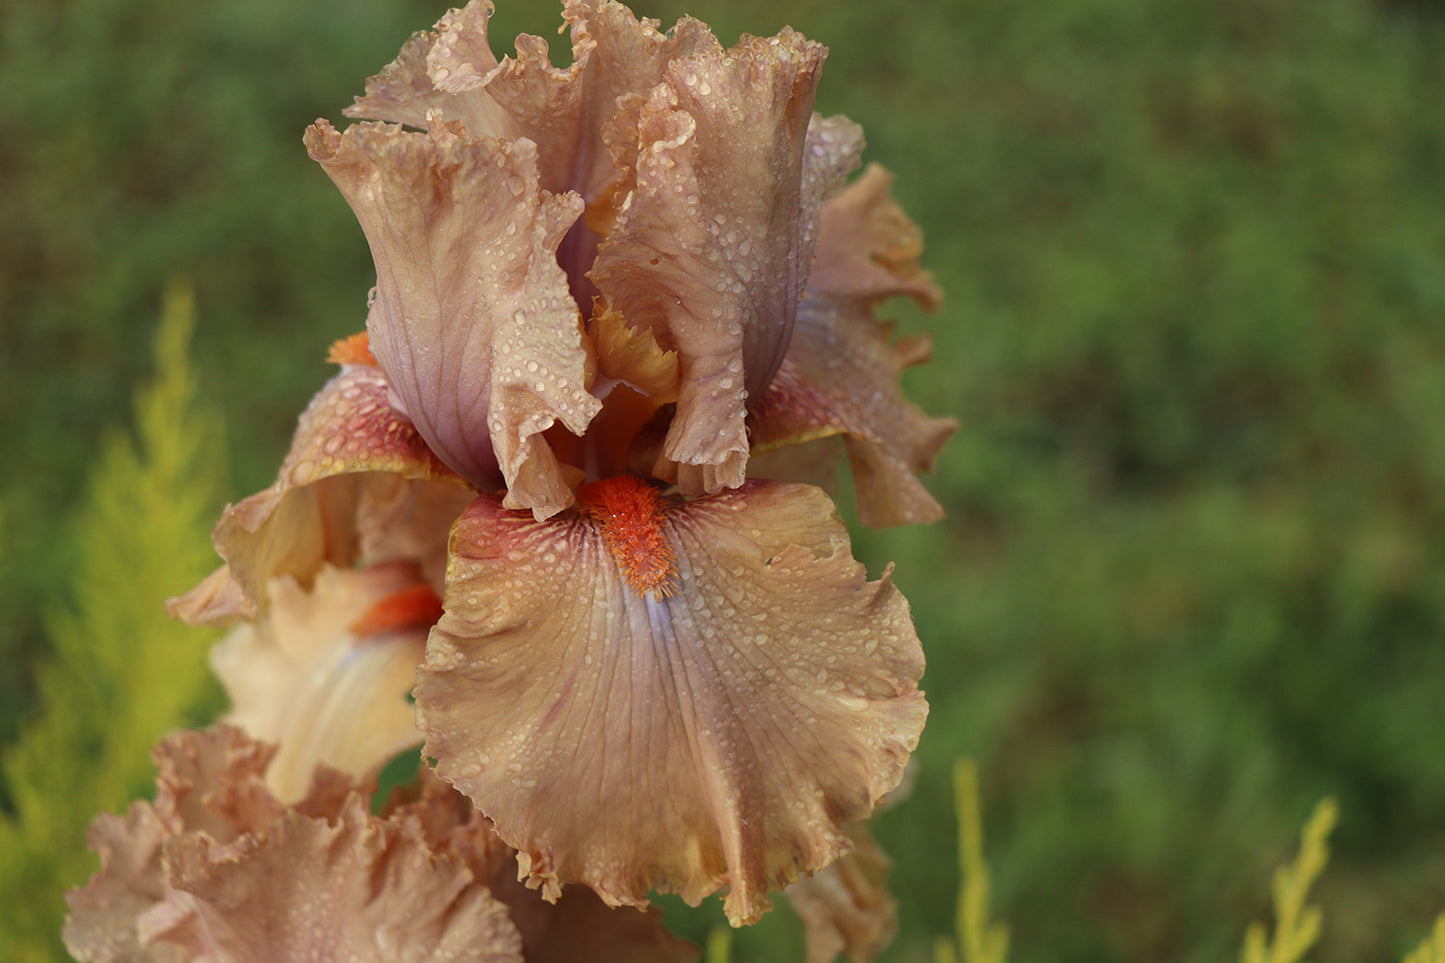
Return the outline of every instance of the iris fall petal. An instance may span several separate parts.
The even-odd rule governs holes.
[[[887,578],[869,583],[826,494],[805,486],[751,481],[741,488],[685,504],[643,494],[629,501],[616,491],[546,523],[504,509],[496,496],[480,496],[454,529],[445,614],[433,631],[416,693],[419,721],[440,774],[472,798],[519,853],[522,870],[553,899],[565,882],[585,882],[610,904],[645,905],[648,890],[677,891],[693,902],[727,884],[727,915],[736,925],[755,920],[771,905],[764,894],[824,866],[851,848],[840,824],[862,818],[899,781],[928,709],[917,684],[924,662],[904,599]]]
[[[526,963],[694,963],[700,956],[695,946],[668,933],[662,923],[662,914],[654,909],[611,908],[585,886],[566,886],[556,903],[547,903],[539,892],[524,885],[518,878],[517,852],[498,839],[489,820],[466,797],[424,768],[419,798],[387,807],[388,818],[417,819],[432,850],[454,854],[464,861],[476,879],[485,883],[495,897],[508,907],[511,918],[521,935]]]
[[[251,617],[264,606],[267,586],[276,577],[291,575],[306,587],[325,562],[346,568],[357,562],[416,561],[440,589],[444,554],[439,548],[451,523],[473,496],[466,483],[433,455],[411,424],[389,407],[387,382],[378,367],[347,364],[315,397],[302,416],[277,480],[270,488],[225,509],[212,537],[226,565],[186,596],[170,601],[171,614],[202,624],[227,624],[239,617]]]
[[[854,851],[812,876],[788,887],[785,894],[804,923],[807,940],[807,963],[830,963],[843,953],[853,963],[867,963],[875,959],[897,932],[897,906],[885,885],[892,863],[864,824],[854,824],[845,830],[855,846]]]
[[[312,960],[520,962],[522,942],[505,906],[493,898],[462,857],[430,844],[419,821],[405,812],[383,819],[368,814],[368,788],[331,769],[318,768],[307,795],[288,806],[269,793],[261,777],[275,752],[231,726],[219,726],[168,737],[153,752],[159,770],[155,803],[136,802],[124,818],[102,814],[91,828],[90,840],[101,856],[102,868],[85,887],[66,896],[71,911],[63,935],[75,958],[92,963]]]

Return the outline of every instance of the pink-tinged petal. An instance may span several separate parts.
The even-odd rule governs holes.
[[[718,491],[742,483],[747,459],[746,399],[761,394],[783,357],[812,254],[803,248],[815,213],[801,211],[805,149],[814,93],[826,49],[787,30],[772,39],[746,38],[729,51],[711,39],[667,64],[663,81],[642,102],[634,144],[615,143],[618,162],[628,165],[627,190],[616,226],[600,246],[590,276],[612,309],[620,311],[630,325],[651,330],[665,349],[677,351],[683,375],[681,393],[656,474],[677,481],[686,495]]]
[[[164,949],[148,952],[141,949],[135,923],[140,914],[166,897],[161,876],[161,847],[169,832],[148,803],[136,802],[123,818],[105,813],[95,819],[87,834],[87,843],[100,857],[100,869],[88,884],[65,895],[69,913],[61,936],[70,954],[83,963],[124,963],[142,959],[166,963],[187,958],[177,949]]]
[[[454,528],[445,615],[432,633],[416,693],[418,718],[439,773],[476,801],[519,855],[522,870],[553,899],[565,882],[584,882],[610,904],[645,905],[648,890],[678,891],[691,903],[728,884],[727,911],[735,925],[755,920],[770,906],[765,894],[828,864],[851,847],[840,825],[863,818],[900,779],[928,709],[916,686],[924,663],[905,601],[887,577],[870,584],[825,493],[805,486],[760,482],[688,503],[637,494],[638,480],[623,478],[588,492],[579,509],[543,523],[504,508],[495,496],[480,496]]]
[[[566,68],[552,67],[545,39],[523,34],[516,39],[516,56],[498,60],[491,50],[486,26],[494,8],[484,0],[474,0],[463,9],[451,11],[430,31],[413,36],[395,62],[367,82],[366,94],[343,112],[349,117],[428,127],[428,112],[440,109],[449,120],[460,121],[472,136],[512,140],[526,138],[538,146],[542,188],[557,195],[573,189],[590,205],[619,177],[603,139],[603,129],[611,123],[620,97],[643,95],[660,81],[665,64],[700,24],[685,20],[676,38],[659,33],[656,21],[638,19],[624,5],[586,0],[564,0],[564,18],[571,27],[573,64]]]
[[[417,33],[406,44],[395,61],[366,82],[366,92],[343,112],[347,117],[397,123],[423,129],[428,126],[428,113],[433,110],[442,110],[449,119],[461,121],[473,136],[515,139],[517,134],[510,114],[484,87],[500,64],[488,45],[487,26],[494,6],[485,0],[474,0],[464,8],[451,10],[431,30]]]
[[[807,963],[829,963],[842,953],[853,963],[871,963],[891,940],[898,930],[896,904],[886,886],[892,862],[863,824],[855,824],[845,830],[855,846],[853,851],[811,877],[792,884],[784,892],[804,923],[807,940]]]
[[[750,457],[748,469],[751,477],[781,480],[812,485],[821,488],[836,500],[839,492],[838,481],[841,443],[837,437],[830,435],[807,441],[800,441],[782,447],[770,448],[755,447]]]
[[[470,69],[471,49],[485,46],[485,35],[473,31],[465,43],[460,37],[452,47],[445,32],[430,56],[432,71],[439,88],[456,94],[458,102],[473,98],[489,100],[494,106],[497,119],[485,129],[466,123],[469,133],[511,140],[525,138],[537,145],[540,186],[555,195],[574,190],[589,202],[593,195],[578,189],[588,181],[587,171],[578,169],[578,155],[584,132],[584,84],[580,81],[588,53],[587,43],[573,49],[577,62],[565,70],[551,65],[547,43],[541,38],[523,34],[516,38],[516,57],[506,57],[489,75]],[[470,14],[476,3],[464,12]]]
[[[187,831],[202,832],[219,843],[227,844],[242,834],[260,830],[278,816],[282,808],[265,786],[264,775],[276,748],[256,741],[234,726],[217,725],[205,730],[186,730],[169,736],[152,748],[152,758],[157,768],[155,810],[171,835]]]
[[[221,844],[227,844],[242,835],[262,831],[286,808],[267,788],[265,774],[275,756],[276,746],[259,742],[235,726],[216,724],[204,730],[186,730],[170,735],[155,746],[151,755],[157,766],[155,811],[170,833],[201,832]],[[370,788],[327,766],[317,766],[307,793],[290,807],[316,817],[334,818],[349,794]]]
[[[427,125],[427,115],[431,110],[442,109],[451,117],[476,126],[475,134],[492,133],[489,128],[496,111],[489,99],[481,104],[458,103],[452,95],[437,89],[428,72],[428,55],[438,40],[435,31],[417,32],[408,40],[395,60],[365,82],[365,94],[356,98],[354,104],[342,111],[348,117],[403,124],[423,130]],[[489,65],[484,61],[476,66],[486,71],[496,66],[496,61],[488,50]],[[486,17],[481,19],[484,38]],[[490,12],[491,4],[485,4],[485,9]]]
[[[904,397],[898,381],[902,369],[928,360],[932,349],[926,337],[892,342],[892,326],[877,321],[873,310],[885,297],[908,295],[927,308],[936,307],[939,294],[930,277],[916,265],[921,243],[918,232],[888,195],[891,177],[875,165],[839,196],[824,205],[817,257],[805,301],[800,305],[787,358],[751,416],[752,440],[756,450],[764,451],[841,434],[853,468],[861,521],[872,527],[937,520],[944,512],[916,476],[931,469],[936,455],[958,424],[951,418],[930,418]]]
[[[190,959],[230,963],[272,963],[277,960],[442,961],[522,961],[520,939],[505,910],[456,858],[431,853],[414,824],[397,824],[368,815],[363,797],[353,796],[334,823],[288,810],[264,832],[245,837],[219,855],[208,839],[195,834],[173,838],[166,846],[166,876],[175,897],[145,912],[137,923],[142,942],[172,944],[187,950]]]
[[[512,141],[525,138],[537,145],[540,186],[555,195],[574,190],[588,207],[589,217],[576,221],[557,252],[577,304],[587,309],[597,291],[585,274],[595,257],[599,237],[607,232],[615,201],[612,191],[620,176],[607,145],[605,133],[615,127],[620,103],[639,98],[659,82],[665,65],[696,25],[687,20],[674,38],[658,32],[656,21],[639,21],[624,5],[590,0],[566,0],[563,15],[572,28],[573,65],[564,69],[552,67],[544,39],[523,34],[516,39],[516,56],[498,61],[490,50],[486,27],[492,5],[475,0],[464,9],[447,14],[432,31],[413,38],[393,65],[367,83],[367,94],[346,111],[347,116],[427,126],[427,112],[438,108],[450,119],[460,121],[470,134]],[[635,141],[636,105],[630,110],[629,140]]]
[[[923,245],[921,232],[891,197],[892,174],[874,163],[844,191],[823,206],[814,266],[808,282],[808,293],[861,300],[873,304],[892,296],[908,296],[926,310],[935,310],[941,305],[941,293],[930,274],[918,265]]]
[[[537,890],[526,887],[519,879],[516,852],[497,837],[490,821],[465,797],[426,768],[422,768],[420,797],[393,799],[384,814],[393,821],[416,819],[431,850],[456,855],[508,910],[521,935],[524,959],[530,963],[692,963],[699,958],[697,947],[666,932],[659,911],[608,907],[593,891],[581,885],[567,886],[555,903],[547,902]]]
[[[225,719],[260,740],[278,744],[278,753],[266,771],[266,786],[284,804],[300,798],[309,790],[316,766],[323,763],[362,781],[370,780],[398,752],[421,743],[409,698],[429,628],[441,614],[440,600],[410,565],[390,564],[357,571],[323,567],[308,592],[287,575],[269,585],[270,601],[263,618],[237,628],[212,651],[212,663],[234,706]]]
[[[587,391],[587,356],[582,344],[581,318],[556,259],[556,247],[583,207],[576,195],[555,196],[539,189],[536,145],[474,138],[460,126],[435,119],[426,134],[378,124],[358,124],[341,134],[321,120],[307,131],[306,145],[351,203],[371,247],[379,278],[368,322],[371,347],[402,410],[439,458],[481,489],[507,485],[509,505],[530,508],[542,519],[570,504],[575,478],[558,462],[541,433],[555,423],[580,436],[601,405]]]
[[[815,113],[809,124],[805,143],[800,192],[800,230],[799,255],[814,260],[826,203],[845,189],[848,176],[858,168],[865,143],[863,129],[844,116],[824,117]],[[810,282],[813,267],[809,267],[803,280]],[[781,363],[782,354],[776,361]]]
[[[182,836],[197,838],[218,855],[230,854],[239,841],[267,830],[286,810],[266,789],[263,775],[274,754],[274,748],[256,742],[234,727],[216,726],[203,731],[184,731],[166,738],[151,751],[158,770],[155,802],[135,802],[124,817],[103,814],[94,821],[87,838],[101,858],[101,867],[86,886],[66,895],[70,911],[63,934],[68,948],[77,959],[99,963],[146,960],[164,963],[195,958],[177,946],[147,943],[138,919],[165,903],[185,903],[189,898],[172,890],[164,857],[166,844]],[[295,803],[295,811],[311,817],[335,820],[359,787],[337,772],[319,769],[306,796]]]
[[[180,619],[191,625],[226,627],[255,614],[255,606],[246,596],[240,585],[232,576],[228,565],[222,564],[186,595],[166,599],[166,607],[171,618]]]
[[[347,365],[321,389],[303,414],[277,481],[268,489],[226,509],[212,537],[226,565],[190,593],[169,603],[171,614],[195,623],[225,625],[240,617],[253,617],[263,605],[270,580],[289,574],[306,587],[324,563],[345,567],[397,560],[418,562],[439,590],[444,568],[447,530],[473,496],[466,483],[433,455],[411,424],[389,407],[387,381],[376,366]]]

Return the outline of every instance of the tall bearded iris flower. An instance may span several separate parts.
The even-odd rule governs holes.
[[[676,891],[692,903],[725,886],[729,920],[749,924],[770,907],[767,894],[822,869],[852,849],[851,831],[900,780],[924,724],[923,657],[905,601],[886,575],[870,583],[826,492],[805,482],[846,449],[866,524],[932,521],[942,512],[918,481],[955,425],[923,414],[900,395],[898,372],[928,357],[926,338],[895,343],[874,308],[899,294],[934,308],[939,292],[918,265],[918,232],[889,197],[890,176],[873,167],[849,183],[864,143],[855,124],[812,112],[825,48],[790,30],[723,48],[702,23],[685,18],[666,34],[611,0],[564,0],[574,63],[554,68],[542,39],[519,37],[515,57],[495,59],[485,34],[491,3],[476,0],[411,40],[346,113],[363,121],[340,131],[321,119],[306,132],[306,146],[355,210],[378,270],[364,333],[333,349],[342,370],[311,403],[275,486],[226,510],[215,536],[226,565],[174,608],[195,622],[245,622],[221,651],[236,723],[275,740],[298,771],[266,776],[277,795],[299,797],[316,762],[365,778],[409,738],[392,723],[411,686],[395,683],[395,666],[425,645],[413,695],[423,753],[515,852],[520,878],[554,900],[568,883],[586,884],[608,905],[646,906],[649,891]],[[342,719],[373,719],[369,750],[305,729]],[[307,647],[293,638],[314,623],[325,639]]]

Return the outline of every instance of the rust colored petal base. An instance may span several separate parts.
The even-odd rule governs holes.
[[[566,882],[585,882],[610,904],[645,905],[648,890],[677,891],[692,904],[727,884],[726,912],[735,926],[754,921],[771,906],[765,894],[821,868],[852,848],[840,826],[864,817],[900,779],[928,711],[917,685],[924,662],[905,601],[887,577],[869,583],[826,494],[809,486],[752,482],[732,491],[686,503],[663,499],[645,509],[660,531],[677,578],[629,582],[627,554],[659,552],[642,516],[610,520],[597,505],[622,511],[625,500],[600,498],[545,523],[503,508],[495,495],[477,498],[454,530],[444,617],[432,632],[417,691],[418,720],[439,773],[473,799],[518,853],[522,871],[552,899]]]

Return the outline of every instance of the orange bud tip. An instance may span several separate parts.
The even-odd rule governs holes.
[[[640,595],[650,593],[662,597],[671,596],[677,589],[677,571],[671,547],[662,527],[666,507],[656,487],[635,476],[620,475],[582,486],[577,492],[578,506],[583,515],[598,524],[604,543],[608,546],[625,581]]]
[[[343,365],[363,365],[376,366],[377,362],[369,347],[369,337],[367,331],[362,331],[339,340],[331,345],[327,358],[327,362]]]

